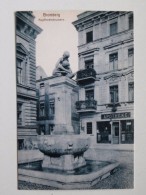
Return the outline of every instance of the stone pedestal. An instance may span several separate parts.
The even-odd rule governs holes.
[[[45,155],[42,165],[43,168],[50,168],[62,170],[69,171],[75,170],[73,169],[81,167],[87,164],[86,163],[86,162],[82,155],[77,156],[75,157],[74,155],[70,154],[65,154],[67,155],[62,155],[59,157],[54,157]]]
[[[73,134],[74,132],[72,125],[72,107],[71,96],[76,92],[74,91],[77,87],[77,85],[75,81],[64,76],[60,77],[56,77],[50,80],[49,83],[49,89],[50,93],[54,93],[55,101],[55,125],[54,129],[53,134]]]
[[[56,77],[52,79],[51,79],[49,83],[49,86],[50,92],[54,94],[55,100],[55,125],[54,130],[51,135],[44,135],[37,137],[39,138],[39,142],[38,146],[40,151],[44,153],[45,156],[42,165],[42,167],[47,168],[52,168],[61,170],[72,171],[75,169],[80,167],[86,165],[85,159],[84,159],[83,155],[85,151],[89,148],[89,141],[87,137],[82,135],[76,135],[74,134],[74,130],[72,124],[72,95],[74,91],[77,86],[75,81],[66,77]]]

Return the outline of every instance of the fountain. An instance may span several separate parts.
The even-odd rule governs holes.
[[[35,183],[51,186],[55,188],[64,189],[82,189],[89,188],[105,177],[109,176],[118,165],[118,163],[104,162],[97,161],[93,160],[86,160],[84,157],[84,152],[88,149],[90,145],[90,141],[87,135],[81,134],[76,134],[72,125],[72,105],[71,98],[77,85],[75,81],[71,79],[74,74],[71,71],[67,62],[65,64],[67,71],[62,73],[61,67],[59,66],[60,62],[63,66],[63,60],[61,59],[53,72],[54,77],[49,81],[49,91],[55,94],[55,127],[52,135],[42,135],[38,136],[38,147],[40,151],[44,154],[44,158],[39,160],[41,166],[36,166],[33,164],[34,162],[29,163],[29,166],[21,165],[18,170],[18,176],[19,180],[28,181]],[[68,74],[68,70],[70,71]]]

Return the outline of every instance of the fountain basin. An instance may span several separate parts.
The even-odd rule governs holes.
[[[78,135],[41,135],[43,136],[38,136],[38,147],[40,151],[46,155],[50,156],[55,157],[63,155],[70,155],[68,154],[76,155],[80,155],[84,153],[89,147],[89,141],[87,137],[86,136]]]
[[[27,167],[19,168],[18,171],[18,177],[20,181],[24,181],[50,186],[55,188],[53,189],[62,189],[66,190],[71,189],[88,189],[92,187],[93,190],[94,188],[93,186],[103,179],[104,179],[114,173],[119,165],[119,163],[117,162],[109,162],[101,161],[87,160],[87,165],[82,167],[83,168],[75,169],[77,170],[73,173],[69,173],[65,171],[61,171],[50,169],[39,168]]]
[[[70,135],[66,134],[64,135],[48,135],[38,136],[38,147],[40,151],[44,154],[44,159],[42,163],[42,167],[45,168],[50,168],[62,170],[72,171],[75,169],[86,165],[86,162],[83,155],[85,151],[89,148],[89,140],[86,136],[78,135]]]

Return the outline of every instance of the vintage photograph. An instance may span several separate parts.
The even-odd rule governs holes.
[[[16,61],[17,115],[17,168],[18,190],[49,190],[122,189],[134,189],[134,13],[131,11],[78,11],[67,10],[65,11],[51,10],[53,11],[15,11]]]

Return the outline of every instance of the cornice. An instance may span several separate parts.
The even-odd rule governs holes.
[[[93,53],[95,51],[99,51],[99,48],[96,47],[96,48],[91,49],[78,53],[79,57],[81,55],[85,55]]]
[[[32,27],[39,35],[42,31],[42,29],[34,23],[31,21],[27,19],[29,18],[27,18],[22,14],[20,13],[22,12],[16,12],[16,17],[20,19],[25,23],[29,25],[28,26]]]
[[[20,97],[24,97],[22,98],[27,99],[38,100],[38,98],[34,96],[28,95],[23,93],[17,92],[17,96]]]
[[[91,26],[95,24],[103,23],[104,22],[115,18],[124,14],[130,13],[130,10],[129,12],[121,11],[96,11],[98,12],[94,12],[89,15],[88,15],[77,20],[72,23],[75,27],[77,31],[78,31],[88,28],[88,24],[86,27],[86,23],[88,23],[92,22],[92,25]]]
[[[122,41],[118,41],[120,42],[110,44],[102,48],[104,48],[104,50],[113,48],[114,47],[118,47],[116,46],[122,45],[126,43],[133,42],[133,38],[132,38]]]
[[[16,50],[19,52],[24,54],[25,55],[29,55],[29,51],[24,47],[22,43],[17,43],[16,46]]]
[[[36,88],[33,88],[25,85],[19,84],[17,82],[17,86],[23,88],[34,91],[36,92]]]
[[[28,125],[24,126],[22,125],[18,125],[16,126],[20,129],[17,130],[24,129],[36,129],[37,127],[37,125]],[[18,132],[18,134],[19,134],[19,133]]]
[[[35,41],[35,40],[27,35],[28,34],[24,34],[24,33],[17,30],[16,31],[16,35],[20,37],[28,42],[33,43],[34,45]]]
[[[123,72],[123,70],[118,71],[110,73],[102,78],[105,80],[107,80],[111,78],[120,77],[125,76],[129,74],[134,73],[134,70],[132,69],[128,70],[130,69],[127,70]]]
[[[20,12],[16,12],[16,27],[17,31],[19,31],[27,36],[33,38],[31,39],[36,39],[37,35],[41,33],[42,31],[43,30],[39,27],[26,17]]]
[[[116,34],[111,36],[111,35],[101,38],[97,39],[92,42],[92,44],[96,44],[98,42],[102,42],[106,40],[106,39],[110,39],[123,34],[127,33],[131,33],[132,34],[128,36],[132,36],[130,38],[122,41],[120,42],[124,42],[122,44],[130,42],[134,41],[133,40],[133,29],[131,30],[132,29],[128,30],[130,29],[123,31],[116,33]],[[78,49],[80,49],[88,45],[89,44],[91,43],[86,43],[81,45],[80,46],[79,44]],[[107,47],[109,46],[104,46]],[[115,44],[117,44],[116,42]]]

